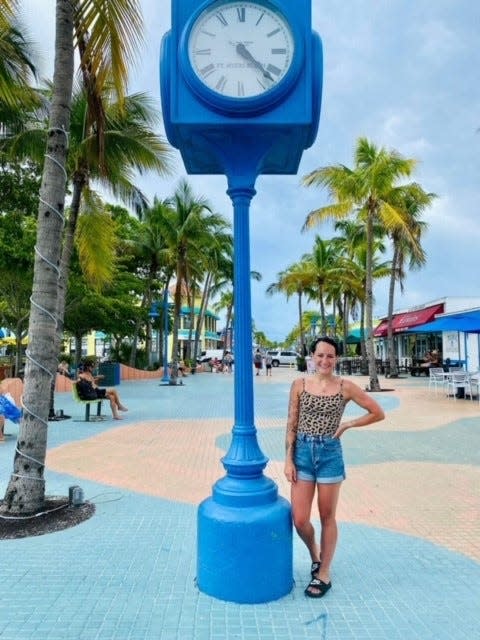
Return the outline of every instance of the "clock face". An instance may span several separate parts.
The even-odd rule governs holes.
[[[240,104],[256,98],[277,93],[293,65],[295,50],[295,42],[292,30],[284,16],[269,5],[258,2],[233,2],[216,2],[195,17],[187,34],[187,55],[190,68],[193,73],[193,83],[212,92],[213,97]]]

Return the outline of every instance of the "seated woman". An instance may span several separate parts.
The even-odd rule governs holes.
[[[429,351],[427,352],[426,352],[422,359],[422,362],[420,363],[420,367],[430,367],[431,365],[432,359],[432,355],[430,351]]]
[[[95,363],[91,361],[86,361],[83,367],[83,371],[79,374],[78,379],[80,383],[84,382],[88,383],[90,390],[82,384],[78,384],[77,387],[80,399],[85,400],[91,400],[96,398],[101,399],[105,398],[109,400],[113,417],[114,419],[119,420],[123,418],[119,415],[119,411],[129,411],[121,402],[118,393],[115,389],[107,389],[98,387],[97,382],[104,376],[94,376],[93,371]]]

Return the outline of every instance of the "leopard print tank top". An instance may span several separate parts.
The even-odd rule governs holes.
[[[346,403],[343,393],[343,380],[340,378],[340,389],[336,394],[330,395],[318,395],[312,394],[305,390],[305,378],[303,381],[303,390],[300,395],[299,415],[297,433],[300,433],[313,436],[333,436],[340,424]]]

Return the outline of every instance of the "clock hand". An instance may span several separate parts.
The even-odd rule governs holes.
[[[272,75],[265,69],[261,63],[257,61],[247,49],[243,43],[238,43],[236,46],[236,51],[240,56],[249,61],[253,63],[256,68],[260,70],[265,78],[267,78],[273,82],[275,81]]]

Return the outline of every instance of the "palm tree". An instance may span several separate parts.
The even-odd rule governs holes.
[[[189,295],[189,285],[197,264],[202,261],[203,248],[210,243],[215,243],[215,237],[217,233],[223,232],[228,225],[227,221],[220,215],[212,212],[208,201],[201,197],[195,197],[187,180],[182,180],[179,184],[171,201],[172,209],[172,215],[165,219],[165,225],[163,230],[168,253],[170,257],[170,263],[175,265],[174,318],[172,352],[171,356],[172,364],[171,385],[177,383],[179,348],[178,335],[182,298]]]
[[[60,270],[65,194],[68,175],[66,171],[74,65],[74,35],[79,48],[81,69],[90,107],[86,124],[88,132],[92,121],[96,126],[100,165],[104,166],[102,104],[101,99],[106,86],[112,86],[120,104],[126,92],[127,61],[140,42],[141,18],[136,6],[129,0],[85,0],[75,3],[64,0],[56,0],[56,37],[52,105],[50,113],[47,145],[40,196],[35,264],[29,330],[29,341],[24,390],[24,415],[21,422],[13,472],[6,491],[3,508],[11,513],[34,513],[43,507],[45,492],[44,467],[48,429],[49,389],[57,367],[59,325],[63,325],[63,316],[58,320],[59,300],[64,299],[63,289],[66,283],[62,280]]]
[[[388,311],[387,347],[389,363],[390,377],[398,377],[398,369],[392,328],[394,304],[395,284],[398,280],[402,292],[405,275],[404,271],[405,261],[409,259],[409,270],[419,269],[426,264],[426,256],[421,244],[421,237],[428,225],[418,217],[428,207],[436,196],[432,193],[427,193],[416,183],[397,189],[397,204],[404,209],[407,215],[406,225],[392,230],[390,234],[393,246],[393,254],[389,288]]]
[[[360,306],[360,312],[358,316],[360,319],[362,370],[368,369],[365,345],[365,293],[366,271],[366,226],[357,220],[340,220],[335,223],[335,231],[340,231],[343,235],[334,237],[332,241],[339,255],[345,258],[345,270],[350,276],[339,282],[339,296],[342,300],[342,309],[343,333],[345,340],[349,334],[349,316],[355,312],[356,308]],[[382,228],[378,225],[374,225],[374,240],[373,279],[377,280],[386,276],[389,262],[378,263],[377,254],[384,254],[386,250],[382,237]]]
[[[312,271],[309,264],[304,260],[293,264],[277,274],[277,281],[269,285],[266,290],[267,295],[271,296],[276,293],[280,292],[285,294],[288,300],[290,296],[296,294],[298,298],[298,311],[300,335],[301,352],[304,357],[307,353],[305,334],[305,328],[303,322],[303,317],[302,298],[306,291],[311,287],[313,279]]]
[[[36,69],[31,53],[32,43],[26,40],[18,23],[16,9],[17,3],[12,0],[0,0],[0,136],[15,129],[17,123],[22,121],[25,109],[29,110],[38,107],[40,103],[39,94],[28,85],[36,76]]]
[[[197,319],[195,330],[193,356],[197,357],[199,350],[200,337],[211,297],[224,288],[227,283],[233,283],[233,236],[229,233],[218,233],[215,237],[215,242],[211,243],[204,247],[204,258],[205,274],[203,282],[200,309]]]
[[[315,238],[314,246],[311,253],[305,254],[302,258],[302,262],[307,266],[307,270],[311,275],[312,279],[311,284],[308,290],[310,298],[318,300],[320,308],[321,331],[322,335],[327,335],[327,316],[325,303],[329,293],[334,290],[337,283],[342,282],[347,278],[348,274],[345,268],[343,260],[339,258],[335,243],[331,240],[324,240],[317,235]]]
[[[369,390],[374,391],[380,390],[376,366],[373,339],[373,284],[374,224],[381,224],[386,232],[406,225],[406,216],[404,210],[396,205],[394,196],[398,181],[410,176],[416,165],[415,159],[406,159],[397,152],[379,148],[365,138],[360,138],[357,142],[354,157],[354,169],[341,165],[327,166],[315,170],[303,177],[303,184],[308,187],[313,185],[326,187],[334,203],[309,212],[303,228],[310,228],[327,219],[343,220],[355,214],[364,222],[366,229],[366,326],[367,332],[366,341],[369,375]]]
[[[63,227],[63,206],[66,190],[65,169],[68,146],[67,135],[70,125],[70,109],[73,75],[74,52],[73,45],[73,3],[58,1],[56,9],[56,38],[54,76],[55,90],[52,102],[48,140],[40,195],[31,310],[30,308],[29,338],[23,398],[24,410],[20,425],[13,472],[7,487],[2,508],[9,513],[34,513],[43,505],[45,493],[44,465],[46,450],[51,381],[57,366],[56,331],[57,289],[58,285],[61,239]]]
[[[173,267],[168,265],[167,247],[163,231],[165,218],[171,217],[173,213],[169,200],[160,200],[155,198],[152,206],[144,211],[136,238],[130,240],[128,244],[132,245],[134,253],[138,256],[144,266],[145,289],[142,296],[141,307],[147,310],[151,308],[154,301],[164,292],[168,289],[169,282],[173,272]],[[146,347],[147,353],[150,353],[151,335],[151,325],[147,322]],[[135,359],[135,348],[132,349],[130,364],[134,367]],[[137,325],[136,336],[139,328]],[[134,347],[137,343],[135,338]]]

